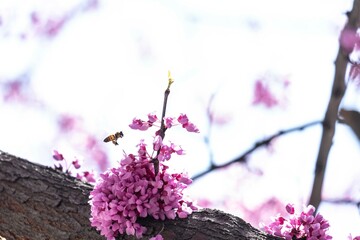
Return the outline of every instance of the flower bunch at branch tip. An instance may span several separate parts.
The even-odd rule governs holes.
[[[309,205],[308,207],[304,207],[304,210],[299,214],[295,214],[294,206],[291,204],[286,205],[286,210],[289,214],[291,216],[287,219],[281,216],[278,216],[273,219],[273,222],[266,226],[262,226],[265,232],[272,235],[285,238],[287,240],[297,239],[316,240],[327,240],[332,238],[327,232],[330,225],[329,225],[328,221],[324,219],[322,215],[318,213],[314,216],[315,210],[314,206]]]
[[[146,228],[138,223],[138,218],[142,218],[150,216],[157,220],[174,219],[177,217],[181,218],[185,218],[198,208],[192,202],[184,196],[183,191],[193,181],[184,173],[172,173],[164,163],[170,159],[172,154],[183,155],[184,153],[181,148],[172,143],[166,145],[157,130],[155,134],[154,140],[149,147],[142,139],[137,145],[137,152],[133,154],[129,154],[125,153],[118,167],[113,168],[100,175],[101,178],[90,194],[91,213],[90,224],[109,240],[114,240],[117,236],[125,234],[133,235],[140,239],[146,231]],[[158,126],[159,120],[155,114],[148,114],[148,120],[134,119],[129,126],[133,129],[144,131],[154,126]],[[172,118],[165,118],[166,129],[170,128],[176,125],[181,125],[190,132],[198,132],[196,126],[190,123],[185,115],[181,114],[177,122]],[[153,159],[159,160],[159,168],[158,174],[155,174]],[[150,239],[160,240],[164,238],[158,234]]]

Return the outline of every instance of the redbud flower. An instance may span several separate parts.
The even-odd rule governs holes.
[[[142,217],[151,216],[157,219],[165,220],[165,218],[173,219],[177,216],[182,217],[187,217],[193,210],[198,209],[188,200],[184,199],[183,195],[183,191],[191,181],[185,174],[172,174],[168,173],[168,167],[163,165],[160,161],[159,172],[155,177],[153,166],[150,157],[146,159],[142,157],[129,154],[124,156],[119,167],[111,169],[100,175],[101,179],[90,194],[91,214],[91,225],[95,227],[103,235],[108,239],[112,239],[120,234],[136,235],[139,239],[147,229],[137,223],[137,218]],[[144,147],[140,143],[139,148]]]
[[[94,177],[94,173],[91,173],[87,171],[82,172],[84,173],[77,173],[76,178],[82,181],[84,181],[90,183],[95,183],[96,181]]]
[[[148,129],[151,125],[147,122],[143,121],[144,120],[134,118],[132,122],[129,126],[130,128],[139,130],[144,131]]]
[[[287,204],[286,207],[286,211],[290,214],[294,214],[294,205],[292,204]]]
[[[171,128],[174,124],[174,119],[171,117],[165,117],[164,119],[164,123],[166,128]]]
[[[159,234],[157,235],[156,236],[149,239],[150,240],[164,240],[164,238]]]
[[[154,122],[158,121],[158,117],[154,114],[153,113],[149,113],[148,116],[148,120],[150,123],[154,123]]]
[[[79,169],[81,167],[80,160],[78,159],[74,159],[76,160],[72,161],[72,163],[75,168],[75,169]]]
[[[186,129],[186,130],[190,132],[194,132],[198,133],[199,131],[199,130],[193,123],[189,122],[188,118],[186,114],[182,114],[177,118],[179,119],[177,119],[180,124],[182,124],[182,127]]]
[[[351,234],[349,234],[348,239],[349,240],[360,240],[360,236],[357,236],[353,238]]]
[[[274,106],[278,105],[279,102],[270,90],[271,89],[260,80],[257,80],[255,83],[254,95],[253,104],[255,105],[259,104],[263,104],[267,107],[270,108]]]
[[[55,160],[60,161],[64,159],[63,155],[56,150],[52,151],[54,152],[53,157]]]
[[[328,221],[324,219],[322,215],[318,214],[314,216],[315,208],[310,205],[303,210],[299,215],[295,214],[294,208],[292,204],[288,204],[286,207],[287,212],[291,215],[290,216],[289,220],[281,216],[277,216],[268,226],[263,227],[265,232],[274,236],[283,237],[287,240],[306,238],[308,240],[318,240],[316,239],[324,240],[333,239],[327,232],[329,225]]]

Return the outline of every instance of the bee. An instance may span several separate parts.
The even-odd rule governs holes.
[[[106,137],[103,141],[106,142],[113,141],[111,142],[115,145],[118,145],[117,141],[118,139],[123,137],[124,135],[122,131],[118,132],[114,133],[116,134],[112,134]]]

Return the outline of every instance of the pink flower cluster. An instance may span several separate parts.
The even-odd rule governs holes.
[[[60,162],[59,165],[54,165],[54,167],[56,170],[63,171],[67,174],[71,175],[73,173],[70,171],[72,166],[73,167],[76,169],[80,169],[81,167],[81,161],[77,158],[75,158],[69,165],[67,160],[63,155],[63,154],[56,150],[54,150],[53,153],[53,157],[56,161]],[[76,178],[82,181],[88,182],[89,183],[93,183],[96,181],[94,177],[94,173],[92,173],[88,171],[84,171],[84,172],[76,174]]]
[[[164,122],[165,126],[167,129],[179,124],[189,132],[194,132],[198,133],[200,131],[199,130],[193,123],[189,122],[189,120],[186,114],[179,114],[181,115],[177,118],[177,122],[171,117],[166,117],[164,118]],[[140,119],[134,118],[132,122],[129,126],[130,126],[130,128],[144,131],[153,126],[157,123],[161,122],[160,121],[156,115],[151,113],[149,114],[148,115],[148,120],[146,121]]]
[[[328,221],[324,219],[322,215],[318,214],[314,216],[315,208],[310,205],[303,210],[299,215],[295,213],[294,207],[291,203],[286,206],[286,211],[291,215],[289,219],[285,219],[284,217],[280,216],[276,217],[272,223],[267,226],[263,226],[265,232],[272,235],[280,237],[284,237],[286,240],[297,239],[318,240],[316,239],[322,240],[333,239],[327,232],[329,225]]]
[[[151,216],[158,220],[173,219],[177,217],[182,218],[186,218],[192,211],[197,209],[190,200],[186,199],[183,194],[183,190],[192,182],[185,173],[170,173],[168,167],[164,165],[164,161],[169,160],[173,153],[182,155],[184,151],[173,144],[167,145],[164,144],[161,137],[158,134],[154,139],[151,150],[150,154],[146,145],[142,139],[138,145],[137,154],[124,154],[119,167],[111,169],[100,175],[101,179],[90,194],[91,213],[90,224],[109,240],[113,240],[116,237],[123,234],[134,235],[140,239],[147,229],[136,221],[138,218]],[[134,129],[142,130],[146,130],[158,121],[156,115],[149,113],[147,122],[139,119],[134,119],[130,127]],[[159,161],[159,172],[155,176],[154,163],[156,157]],[[161,235],[159,234],[151,239],[158,240],[163,239]],[[196,127],[188,127],[192,130],[197,129]],[[187,126],[192,125],[186,120]],[[169,127],[172,124],[166,123]],[[151,155],[158,154],[154,157]]]

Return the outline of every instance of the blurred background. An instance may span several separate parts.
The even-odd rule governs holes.
[[[0,150],[50,167],[54,165],[53,150],[59,150],[69,162],[77,158],[83,161],[81,170],[93,171],[97,174],[117,165],[125,152],[134,152],[140,139],[147,139],[150,146],[154,131],[143,132],[131,130],[128,126],[134,117],[145,119],[147,114],[154,112],[161,116],[164,90],[167,84],[167,70],[171,71],[174,80],[168,102],[167,115],[176,117],[184,112],[200,130],[200,134],[188,133],[179,127],[167,131],[166,139],[180,145],[186,152],[185,156],[173,157],[168,163],[177,171],[184,171],[193,176],[206,171],[211,164],[223,164],[236,158],[262,140],[279,132],[323,119],[331,91],[334,74],[334,62],[338,49],[339,34],[346,21],[346,11],[351,11],[351,0],[317,1],[255,0],[162,1],[76,0],[49,1],[41,0],[0,0]],[[254,151],[243,164],[235,164],[200,177],[190,186],[188,193],[200,206],[220,209],[239,216],[258,228],[260,222],[266,223],[278,212],[284,212],[286,203],[294,203],[298,210],[307,203],[311,190],[316,159],[321,136],[321,124],[314,124],[301,131],[296,131],[276,138],[267,145]],[[335,239],[345,239],[349,234],[360,235],[360,217],[357,205],[360,201],[360,141],[347,125],[338,124],[327,167],[320,213],[331,223],[330,232]],[[345,109],[360,110],[360,81],[348,81],[346,93],[341,105]],[[125,137],[119,140],[119,146],[103,142],[104,137],[122,130]]]

